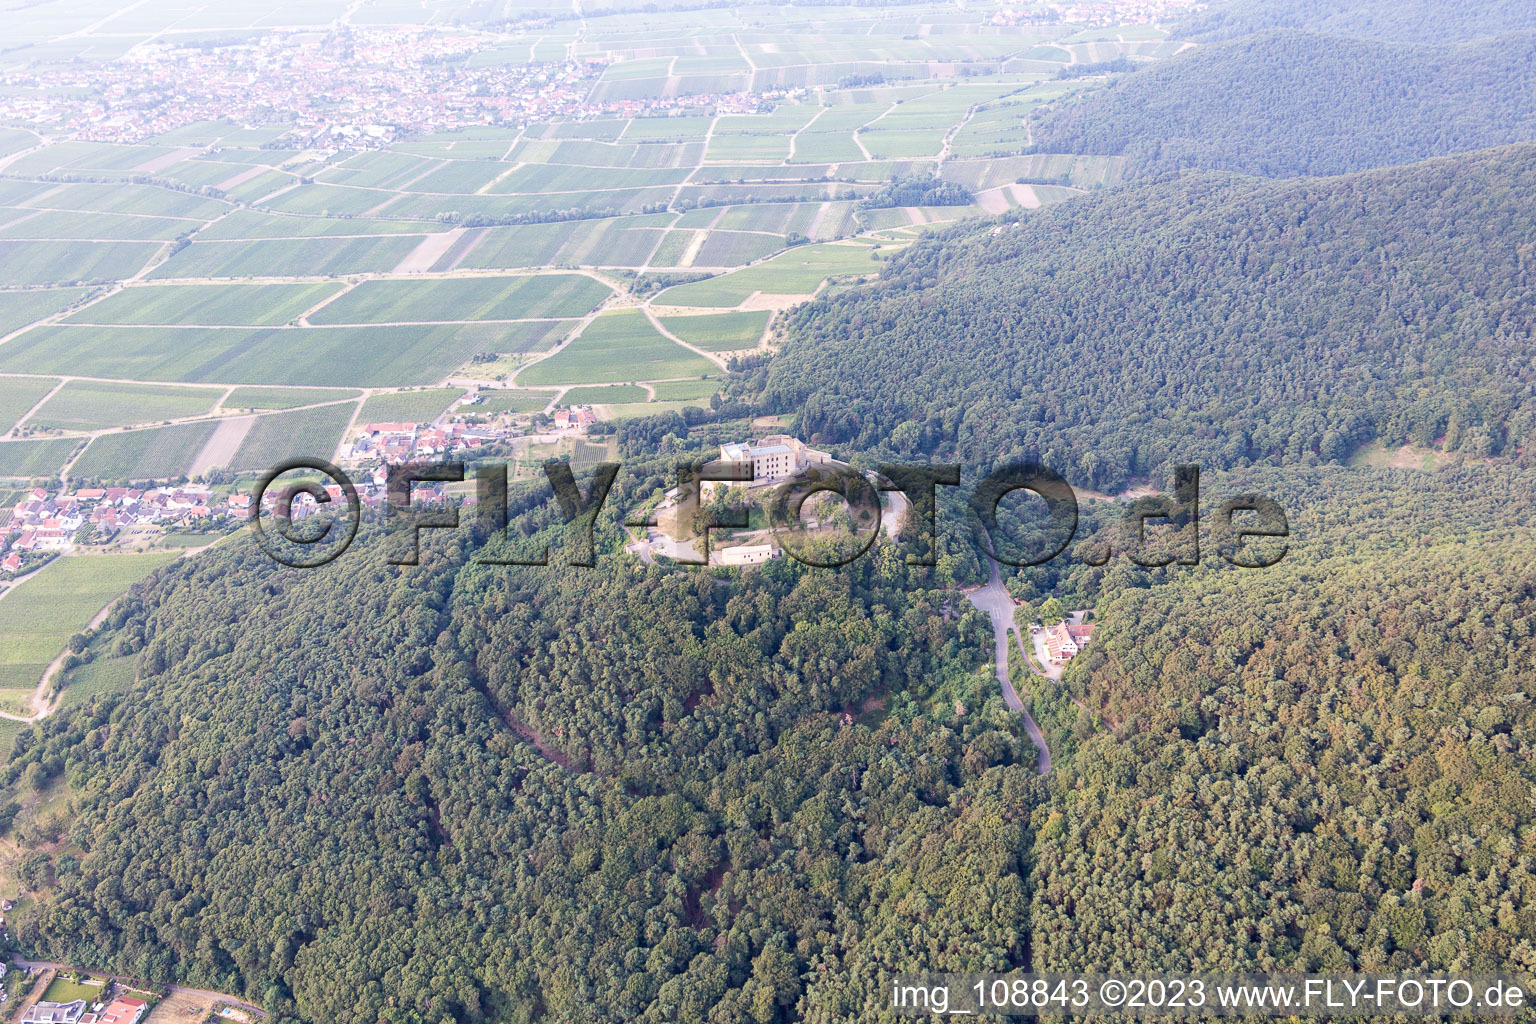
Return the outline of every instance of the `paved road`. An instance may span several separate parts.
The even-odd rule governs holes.
[[[994,631],[996,672],[1007,707],[1023,715],[1027,734],[1038,749],[1038,771],[1042,776],[1050,771],[1050,754],[1045,740],[1036,723],[1011,683],[1008,670],[1008,632],[1013,631],[1019,645],[1020,654],[1024,656],[1023,642],[1013,622],[1013,600],[1001,583],[998,563],[989,557],[991,564],[991,578],[986,586],[968,595],[972,605],[990,615]],[[1033,672],[1033,667],[1025,655],[1025,661]]]

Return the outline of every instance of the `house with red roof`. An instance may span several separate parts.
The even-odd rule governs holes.
[[[1060,663],[1069,660],[1082,650],[1091,640],[1095,627],[1091,625],[1080,625],[1063,622],[1045,627],[1045,646],[1049,660]]]

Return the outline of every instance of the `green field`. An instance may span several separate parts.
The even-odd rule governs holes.
[[[262,199],[259,204],[265,210],[303,215],[334,216],[360,216],[388,200],[390,193],[321,184],[301,184],[295,188],[268,199]]]
[[[230,468],[236,471],[263,471],[285,459],[301,456],[332,458],[353,412],[351,403],[333,405],[263,416],[256,419],[231,461]]]
[[[122,692],[130,686],[136,677],[138,659],[136,655],[116,657],[97,657],[90,662],[76,667],[66,675],[65,686],[59,698],[61,706],[70,706],[85,703],[101,695]]]
[[[338,283],[310,283],[306,284],[239,284],[161,285],[125,288],[71,315],[65,323],[126,325],[274,326],[288,322],[342,288]]]
[[[668,412],[677,412],[689,406],[698,406],[702,403],[694,401],[684,401],[617,404],[611,406],[611,420],[615,421],[656,415]]]
[[[681,380],[656,382],[653,386],[655,391],[654,401],[659,402],[694,401],[705,402],[720,389],[720,382],[716,380]]]
[[[223,241],[193,242],[152,272],[153,278],[215,278],[320,276],[393,270],[420,242],[422,237],[409,235],[339,238],[322,237],[249,241]],[[6,245],[31,243],[0,243],[0,258],[4,258]],[[94,276],[81,274],[82,279]]]
[[[873,250],[867,245],[827,243],[796,247],[763,263],[711,279],[672,287],[662,292],[655,300],[657,304],[710,307],[728,307],[738,305],[757,292],[779,295],[811,295],[830,276],[878,274],[882,265],[873,258]]]
[[[47,240],[168,240],[189,229],[187,222],[168,218],[156,218],[104,213],[48,210],[34,213],[0,228],[0,238]]]
[[[242,208],[219,220],[198,234],[199,241],[317,237],[331,235],[375,235],[424,234],[442,230],[442,225],[430,221],[376,220],[357,218],[332,218],[270,213]]]
[[[668,267],[679,266],[692,246],[699,232],[688,230],[669,230],[662,238],[661,243],[651,257],[650,262],[653,267]]]
[[[279,410],[340,400],[357,398],[360,392],[352,390],[313,388],[273,388],[242,387],[233,389],[222,404],[225,409]]]
[[[0,674],[9,683],[38,682],[48,664],[62,651],[69,637],[86,626],[95,614],[144,576],[170,560],[171,555],[109,555],[61,556],[0,598]]]
[[[18,337],[0,347],[0,370],[29,373],[67,373],[106,378],[188,383],[270,384],[300,386],[404,386],[436,382],[480,351],[518,351],[505,345],[536,346],[546,331],[531,339],[508,327],[552,327],[553,323],[534,325],[499,325],[491,324],[300,328],[209,328],[45,326]]]
[[[645,388],[637,384],[621,384],[619,385],[575,387],[568,390],[560,401],[562,405],[604,404],[644,402],[649,400],[649,395]]]
[[[49,985],[41,998],[53,1002],[70,1002],[83,999],[87,1004],[101,1000],[106,990],[103,985],[92,985],[80,984],[63,977],[56,977]]]
[[[797,163],[813,163],[863,160],[863,155],[850,132],[831,132],[809,131],[799,135],[795,141],[795,152],[793,161]],[[814,127],[819,127],[822,122],[818,121]]]
[[[89,293],[86,288],[62,288],[58,289],[0,292],[0,337],[65,309]]]
[[[464,410],[468,413],[494,414],[499,413],[531,413],[543,410],[554,396],[554,392],[535,392],[511,390],[484,390],[480,391],[481,402]]]
[[[419,280],[366,281],[317,312],[310,320],[318,324],[347,324],[581,317],[610,296],[610,289],[592,278],[576,274]]]
[[[231,209],[229,204],[213,199],[155,186],[124,183],[75,183],[57,187],[47,184],[44,190],[50,192],[45,204],[49,209],[57,209],[157,217],[181,217],[195,222],[217,218]]]
[[[464,394],[463,389],[431,389],[401,392],[371,396],[365,400],[357,419],[358,424],[386,422],[428,423],[447,410],[451,403]]]
[[[770,315],[766,310],[690,316],[662,317],[661,321],[667,329],[689,344],[710,352],[725,352],[757,348],[766,328]]]
[[[461,268],[497,269],[530,268],[545,266],[596,266],[629,267],[642,265],[659,244],[663,233],[662,229],[671,217],[621,217],[621,218],[489,228],[464,258]]]
[[[497,160],[455,160],[438,167],[419,179],[410,183],[409,190],[414,192],[471,194],[490,184],[508,170],[508,166]]]
[[[317,174],[317,178],[327,183],[380,188],[392,188],[418,176],[433,165],[425,158],[411,154],[385,151],[365,151],[352,155]]]
[[[180,477],[188,473],[194,460],[218,426],[213,420],[192,423],[99,435],[93,440],[71,469],[71,476],[108,481],[142,481]]]
[[[118,241],[95,242],[73,241],[0,240],[0,265],[6,268],[6,285],[25,286],[115,281],[129,277],[140,271],[163,246],[158,242]]]
[[[218,389],[173,387],[131,383],[115,383],[77,380],[66,383],[27,421],[29,426],[68,430],[94,430],[189,417],[210,412],[222,394]]]
[[[0,476],[15,477],[50,476],[58,473],[80,442],[72,438],[54,438],[43,440],[28,440],[0,442]]]
[[[515,380],[524,386],[635,381],[699,375],[717,369],[712,363],[672,342],[657,332],[641,312],[633,310],[623,310],[596,317],[581,335],[568,342],[552,355],[520,372]]]
[[[705,241],[692,262],[692,266],[717,268],[740,266],[761,258],[785,246],[785,240],[782,236],[753,232],[722,231],[717,229],[709,232]]]
[[[50,390],[58,384],[58,380],[49,378],[0,378],[0,434],[9,431],[23,415],[47,395]]]

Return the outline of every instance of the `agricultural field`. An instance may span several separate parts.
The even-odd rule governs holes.
[[[519,269],[552,266],[638,267],[644,265],[655,250],[671,217],[655,215],[487,228],[458,264],[460,269]]]
[[[861,244],[828,243],[795,247],[774,258],[748,268],[707,280],[672,287],[661,292],[655,300],[658,305],[678,306],[727,307],[737,306],[759,292],[772,295],[809,295],[815,292],[824,280],[832,277],[870,275],[878,273],[881,265],[876,258],[879,248]]]
[[[9,688],[36,686],[48,664],[62,651],[70,636],[87,626],[93,617],[132,585],[175,556],[155,554],[90,554],[57,558],[33,576],[0,597],[0,685]]]
[[[230,462],[229,468],[238,471],[263,472],[284,459],[303,456],[331,459],[356,408],[350,402],[331,405],[261,416],[255,420]]]
[[[97,435],[71,467],[71,476],[89,480],[134,482],[177,478],[188,474],[194,461],[219,425],[214,421],[206,421]]]
[[[279,214],[246,209],[232,212],[198,233],[199,241],[292,238],[350,235],[430,234],[441,230],[441,225],[426,221],[402,220],[373,220],[353,217],[335,218]]]
[[[739,232],[715,230],[710,232],[692,262],[693,266],[730,268],[741,266],[759,259],[783,248],[786,239],[779,235],[755,232]]]
[[[162,279],[233,278],[306,276],[311,277],[390,271],[410,254],[425,236],[385,235],[362,237],[316,237],[293,239],[194,241],[153,271],[150,277]],[[0,243],[0,258],[4,258],[5,246],[37,243]],[[88,279],[98,275],[78,274],[75,279]],[[112,243],[119,246],[131,243]]]
[[[637,384],[616,384],[618,385],[574,387],[567,390],[560,402],[565,405],[603,404],[644,402],[649,400],[650,396],[645,387]]]
[[[609,419],[616,422],[641,417],[647,417],[669,412],[680,412],[689,406],[698,407],[706,403],[695,401],[676,401],[666,402],[654,401],[645,403],[632,403],[614,404],[609,407],[610,414]]]
[[[46,396],[60,382],[55,378],[0,378],[0,433],[6,432],[16,425],[17,421]]]
[[[357,415],[357,423],[362,424],[387,422],[408,423],[427,423],[433,421],[465,392],[461,389],[424,389],[373,395],[366,399]]]
[[[347,389],[238,387],[231,390],[221,404],[225,410],[280,410],[341,400],[354,399],[360,396],[361,392]]]
[[[353,324],[401,322],[437,322],[581,317],[612,295],[608,286],[581,274],[506,277],[470,277],[453,279],[365,281],[309,317],[314,324]]]
[[[310,283],[302,284],[200,284],[127,287],[68,316],[63,322],[78,324],[194,326],[273,326],[289,322],[341,290],[343,285],[332,283]]]
[[[500,324],[346,326],[285,329],[49,326],[36,329],[0,346],[0,370],[24,373],[72,373],[98,377],[164,382],[339,386],[406,386],[436,382],[476,352],[505,350],[509,333]]]
[[[60,288],[56,289],[0,292],[0,337],[40,320],[64,311],[90,294],[90,290],[85,288]]]
[[[211,412],[223,393],[220,389],[161,386],[136,383],[120,383],[74,380],[66,383],[27,419],[26,427],[71,431],[88,431],[192,417]]]
[[[700,10],[681,18],[644,10],[589,12],[580,32],[561,21],[532,33],[512,18],[465,66],[592,58],[587,110],[575,117],[476,125],[361,147],[294,142],[281,123],[252,128],[204,119],[118,143],[0,128],[0,430],[37,430],[110,431],[93,441],[23,436],[0,442],[0,476],[55,475],[78,453],[73,472],[178,475],[193,463],[215,422],[150,426],[189,417],[327,408],[253,420],[235,461],[254,466],[284,446],[279,430],[300,430],[299,447],[330,448],[342,411],[377,420],[431,420],[458,394],[447,381],[515,382],[465,412],[536,412],[555,396],[524,387],[575,387],[566,400],[600,402],[622,417],[708,400],[721,366],[669,341],[636,306],[649,307],[676,338],[716,357],[759,348],[775,310],[879,272],[886,257],[916,236],[957,218],[1033,209],[1120,181],[1121,157],[1029,153],[1028,117],[1039,107],[1103,85],[1103,77],[1056,78],[1067,65],[1118,59],[1157,60],[1172,51],[1161,28],[1002,24],[986,11],[916,6],[893,15],[856,8]],[[866,209],[861,202],[893,179],[937,174],[974,194],[972,206]],[[126,53],[141,25],[150,39],[170,27],[144,8],[113,14],[111,35],[61,43],[67,61]],[[415,19],[420,6],[400,0],[325,4],[326,17],[381,27]],[[178,16],[176,31],[257,30],[211,9]],[[437,22],[475,24],[469,5],[434,13]],[[373,397],[357,408],[363,388],[428,388]],[[671,288],[631,287],[661,277]],[[49,397],[62,375],[77,379]]]
[[[132,684],[137,674],[138,655],[127,655],[117,657],[97,656],[91,661],[75,667],[66,674],[59,700],[62,707],[85,703],[103,695],[122,692]]]
[[[131,686],[138,674],[138,654],[127,654],[120,657],[100,657],[71,669],[65,677],[65,688],[58,698],[60,705],[77,705],[105,694],[118,694]]]
[[[710,352],[730,352],[757,348],[766,330],[770,315],[768,310],[687,316],[670,316],[661,318],[661,322],[667,329],[687,343]]]
[[[53,241],[0,239],[0,267],[5,268],[5,284],[21,286],[92,283],[120,280],[140,272],[164,246],[158,242],[122,241]]]
[[[518,374],[516,381],[521,386],[576,384],[654,380],[699,375],[717,369],[709,361],[677,345],[660,334],[639,311],[621,310],[595,317],[582,333],[539,362],[530,365]]]
[[[500,413],[523,414],[538,412],[544,410],[556,395],[555,391],[535,391],[504,389],[489,390],[481,389],[480,394],[480,403],[466,408],[466,412],[474,414],[493,414]]]
[[[20,203],[26,208],[156,217],[178,218],[195,224],[215,219],[232,209],[229,204],[209,198],[147,185],[120,183],[73,183],[62,185],[51,185],[39,190],[36,196]],[[14,165],[5,169],[9,175],[19,173]]]
[[[0,441],[0,477],[17,478],[56,476],[82,441],[72,438],[52,438],[39,440]]]
[[[679,380],[657,382],[653,385],[655,402],[679,402],[706,401],[719,390],[719,382],[715,380]]]

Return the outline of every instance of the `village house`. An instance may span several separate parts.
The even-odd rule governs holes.
[[[596,415],[589,406],[571,406],[556,409],[552,416],[553,423],[558,430],[575,429],[584,429],[596,422]]]
[[[1044,643],[1049,661],[1060,663],[1069,660],[1082,650],[1091,640],[1095,627],[1091,625],[1080,625],[1063,622],[1046,627],[1044,631]]]
[[[127,996],[117,996],[111,1003],[98,1013],[87,1013],[82,1016],[80,1024],[136,1024],[141,1019],[148,1009],[147,1003],[140,999]]]
[[[28,1008],[21,1019],[21,1024],[80,1024],[85,1013],[87,1004],[82,1000],[75,1000],[67,1003],[40,1001]]]

